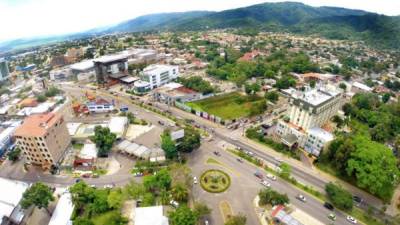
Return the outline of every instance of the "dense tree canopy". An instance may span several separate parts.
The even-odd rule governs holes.
[[[166,130],[161,134],[161,147],[164,151],[166,156],[168,159],[172,159],[176,157],[178,152],[177,151],[176,143],[172,140],[171,136],[170,131]]]
[[[21,207],[25,209],[29,208],[31,206],[35,206],[39,208],[39,209],[44,208],[48,211],[48,206],[50,202],[54,200],[53,193],[50,187],[42,183],[38,182],[36,183],[35,183],[24,192],[23,195],[21,202]]]
[[[109,128],[107,127],[96,126],[94,130],[95,132],[95,134],[92,139],[95,143],[97,148],[98,148],[98,156],[103,157],[108,156],[109,151],[110,152],[113,145],[116,139],[116,135],[113,133],[111,133]]]
[[[197,217],[195,213],[188,207],[184,205],[176,209],[176,210],[169,213],[169,220],[171,225],[195,225],[197,222]]]
[[[199,132],[199,131],[192,127],[188,126],[184,128],[184,136],[179,145],[178,146],[178,150],[182,152],[190,152],[200,147],[201,136]]]
[[[269,204],[273,206],[278,205],[282,205],[287,204],[289,203],[289,199],[287,195],[288,194],[281,194],[278,192],[270,188],[267,188],[260,190],[259,194],[258,194],[260,199],[259,202],[260,205],[265,205]]]
[[[185,78],[179,78],[178,82],[182,83],[185,87],[192,89],[203,94],[208,94],[214,92],[215,90],[208,81],[204,80],[202,77],[198,76],[191,76],[193,77]]]
[[[325,190],[329,198],[333,204],[335,206],[340,209],[345,210],[351,210],[353,206],[353,203],[352,194],[340,186],[336,185],[333,183],[329,183],[325,186]]]

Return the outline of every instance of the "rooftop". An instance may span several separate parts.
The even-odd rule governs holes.
[[[135,225],[168,225],[168,219],[163,214],[163,207],[161,206],[153,206],[151,207],[140,207],[135,209],[135,219],[134,221]]]
[[[44,136],[46,133],[48,128],[53,126],[56,122],[60,120],[62,117],[53,113],[45,113],[47,114],[42,114],[32,115],[28,117],[26,117],[22,125],[18,127],[16,131],[15,132],[15,136]]]
[[[23,194],[25,191],[29,186],[29,184],[22,182],[7,179],[3,178],[0,178],[0,217],[2,218],[5,216],[9,217],[16,206],[17,206],[21,199]]]
[[[310,128],[307,132],[312,135],[318,137],[318,138],[323,140],[327,142],[333,140],[334,138],[333,134],[321,128],[317,127]]]
[[[50,221],[48,225],[72,225],[72,221],[70,219],[71,216],[74,208],[74,206],[72,202],[72,197],[70,193],[68,192],[64,192],[61,196],[53,213]]]
[[[127,60],[127,58],[126,54],[125,54],[121,53],[123,54],[107,55],[94,59],[93,62],[108,63],[115,62],[113,61]]]
[[[312,88],[309,88],[304,91],[297,90],[292,88],[284,90],[287,93],[294,99],[298,99],[314,106],[317,106],[323,103],[340,94],[342,92],[336,88],[336,87],[328,85],[325,86],[323,86],[311,89]]]

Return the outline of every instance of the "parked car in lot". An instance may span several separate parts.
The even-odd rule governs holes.
[[[261,182],[260,182],[263,186],[268,187],[272,186],[269,184],[271,183],[269,183],[265,180],[261,180]]]
[[[267,174],[266,177],[274,181],[278,180],[277,179],[276,176],[275,176],[271,174]]]
[[[306,199],[304,195],[298,194],[296,197],[297,199],[305,203],[306,201]]]
[[[263,179],[263,174],[262,176],[261,172],[257,171],[254,173],[255,176],[261,179]]]
[[[216,151],[212,152],[215,154],[213,155],[220,156],[221,155],[220,152]]]
[[[176,201],[175,200],[171,200],[170,202],[170,206],[171,204],[174,208],[178,208],[179,207],[179,203]]]
[[[357,220],[351,216],[347,216],[346,218],[348,222],[352,223],[353,224],[357,224]]]
[[[330,203],[326,202],[324,203],[324,207],[332,211],[333,209],[334,211],[334,206]]]

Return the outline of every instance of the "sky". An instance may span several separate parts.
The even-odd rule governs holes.
[[[195,10],[201,10],[218,11],[251,5],[264,2],[280,2],[275,0],[0,0],[0,42],[13,39],[52,35],[66,34],[88,30],[93,28],[115,24],[139,16],[153,13],[168,12],[179,12]],[[400,15],[400,0],[291,0],[305,3],[312,6],[335,6],[355,9],[359,9],[389,15]]]

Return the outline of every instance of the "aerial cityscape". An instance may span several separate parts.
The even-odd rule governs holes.
[[[31,29],[0,34],[0,205],[1,225],[313,225],[334,224],[397,225],[400,221],[400,3],[383,0],[346,3],[339,1],[266,2],[262,1],[204,1],[203,5],[194,0],[180,2],[191,6],[179,5],[177,0],[172,0],[169,6],[158,0],[129,3],[125,0],[103,1],[99,4],[142,5],[130,15],[129,10],[110,7],[110,15],[102,15],[95,25],[91,16],[100,13],[106,8],[86,3],[76,6],[77,1],[5,0],[0,5],[0,11],[10,15],[33,6],[51,10],[56,1],[60,3],[57,15],[66,19],[43,15],[37,16],[50,22]],[[20,26],[19,21],[5,20],[0,16],[2,27]],[[88,11],[87,20],[80,14],[81,10]],[[74,13],[67,7],[81,7]],[[50,31],[57,22],[57,29]]]

